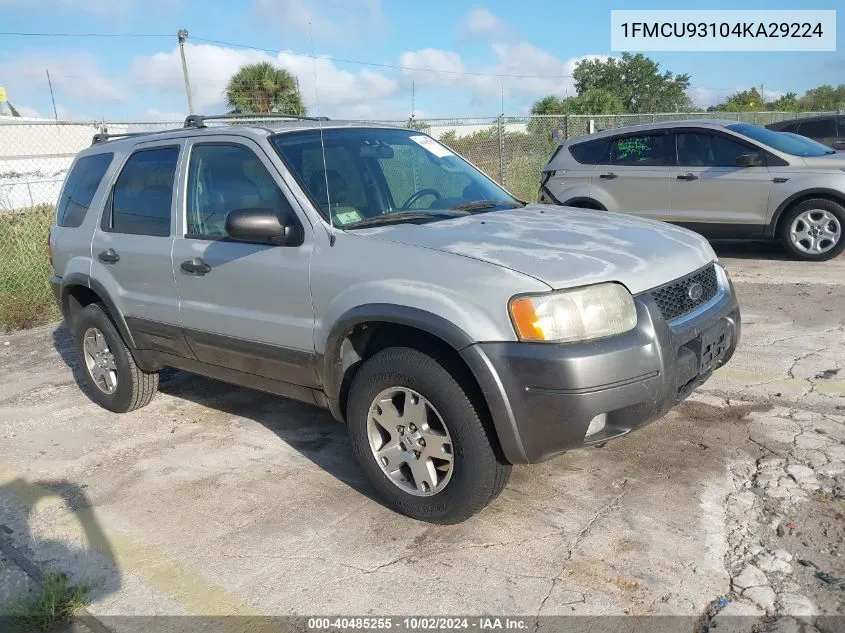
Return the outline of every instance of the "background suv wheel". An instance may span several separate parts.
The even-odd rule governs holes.
[[[353,380],[350,392],[347,420],[354,453],[376,489],[392,508],[410,517],[431,522],[448,524],[462,521],[479,511],[501,492],[508,479],[511,468],[500,455],[495,437],[486,418],[486,410],[478,405],[456,378],[438,360],[411,348],[393,347],[381,351],[365,362]]]
[[[842,233],[845,226],[845,207],[831,200],[825,199],[810,199],[797,204],[786,213],[780,225],[780,238],[788,252],[797,258],[820,261],[828,260],[840,254],[845,246]]]
[[[106,409],[120,413],[131,411],[147,405],[151,401],[157,390],[159,378],[158,372],[146,372],[138,367],[131,353],[102,305],[96,303],[86,306],[75,320],[74,336],[77,354],[84,377],[88,395],[95,402]]]

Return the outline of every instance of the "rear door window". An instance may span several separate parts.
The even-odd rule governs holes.
[[[672,137],[665,134],[650,134],[648,135],[628,136],[615,139],[611,152],[611,164],[625,166],[663,166],[667,164],[666,157],[666,139]]]
[[[157,236],[170,236],[172,199],[179,147],[162,147],[138,151],[128,159],[116,181],[112,194],[112,199],[110,207],[103,217],[102,229],[117,233]]]
[[[58,226],[74,228],[81,225],[86,215],[95,194],[105,174],[113,159],[113,153],[103,153],[82,157],[75,163],[68,177],[59,199],[57,209],[57,222]]]
[[[610,140],[605,139],[591,141],[577,144],[570,147],[570,152],[578,163],[591,165],[600,164],[607,162],[608,151],[610,144]]]

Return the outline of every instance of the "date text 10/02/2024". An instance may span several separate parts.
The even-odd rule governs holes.
[[[312,631],[318,631],[389,630],[394,629],[402,631],[438,631],[461,630],[493,631],[504,630],[527,630],[530,625],[527,619],[523,618],[498,617],[492,616],[460,617],[429,617],[423,616],[394,618],[388,617],[323,617],[309,618],[307,622],[307,630]]]

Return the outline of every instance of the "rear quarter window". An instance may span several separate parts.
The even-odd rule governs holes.
[[[83,157],[76,161],[68,177],[59,199],[57,207],[57,225],[63,227],[76,228],[82,224],[97,190],[105,174],[113,159],[113,153],[103,153]]]
[[[610,141],[606,139],[597,140],[581,143],[571,146],[569,150],[574,159],[579,163],[584,164],[601,164],[606,161],[610,144]]]
[[[799,134],[812,138],[821,138],[836,136],[835,124],[833,118],[827,118],[801,122],[799,129]]]

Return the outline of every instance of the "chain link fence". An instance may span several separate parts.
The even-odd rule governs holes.
[[[95,133],[120,133],[151,132],[182,127],[183,121],[130,122],[30,120],[0,117],[0,327],[24,327],[58,317],[48,285],[50,271],[47,248],[47,236],[62,183],[76,153],[89,146]],[[749,112],[745,113],[667,113],[636,115],[585,115],[392,120],[381,123],[413,128],[430,134],[473,163],[519,198],[528,201],[536,200],[541,170],[558,143],[566,139],[605,129],[645,123],[718,117],[763,125],[797,116],[808,116],[815,113]]]

